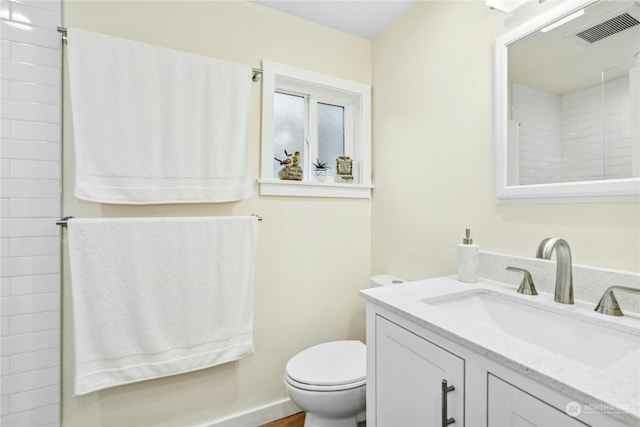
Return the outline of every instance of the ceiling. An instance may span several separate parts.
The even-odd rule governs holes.
[[[370,39],[407,10],[417,0],[276,0],[248,0],[255,3],[289,14],[365,38]]]

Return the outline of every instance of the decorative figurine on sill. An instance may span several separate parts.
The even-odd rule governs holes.
[[[353,161],[350,157],[346,156],[338,156],[336,159],[336,182],[348,183],[352,183],[353,181],[352,169]]]
[[[311,164],[314,166],[313,176],[316,182],[322,182],[326,181],[327,177],[327,169],[330,169],[327,162],[320,161],[319,159],[314,163]]]
[[[285,150],[286,159],[282,160],[274,157],[274,159],[284,166],[278,173],[279,178],[282,180],[296,180],[301,181],[303,176],[303,172],[300,163],[301,155],[299,151],[296,151],[295,154],[290,154]]]

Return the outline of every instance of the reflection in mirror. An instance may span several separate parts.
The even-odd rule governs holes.
[[[525,35],[507,43],[508,103],[506,107],[506,186],[523,186],[544,184],[628,179],[640,177],[640,1],[600,1],[539,26]]]

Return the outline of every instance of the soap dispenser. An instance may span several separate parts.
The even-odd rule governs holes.
[[[466,228],[465,234],[462,243],[458,244],[457,255],[457,276],[459,281],[471,283],[477,282],[478,276],[478,245],[473,243],[470,228]]]

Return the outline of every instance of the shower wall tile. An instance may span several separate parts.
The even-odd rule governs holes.
[[[520,124],[519,129],[519,146],[518,153],[520,169],[520,183],[525,185],[532,184],[541,184],[560,181],[561,173],[561,158],[560,143],[561,139],[560,100],[559,96],[519,84],[514,84],[512,88],[512,119]]]
[[[11,414],[4,418],[3,416],[3,421],[8,426],[38,426],[47,427],[59,425],[58,421],[60,414],[60,404],[55,404],[42,407],[27,411],[15,411],[12,407],[9,412]]]
[[[41,237],[19,238],[15,238],[9,239],[9,256],[30,256],[59,254],[59,240],[57,236],[54,237]]]
[[[50,123],[58,123],[60,120],[59,116],[60,112],[59,106],[34,102],[19,101],[13,100],[2,100],[1,105],[4,117],[9,119],[30,121]]]
[[[37,28],[24,23],[9,21],[3,19],[1,25],[2,35],[3,39],[15,41],[34,45],[38,46],[51,48],[55,49],[59,47],[60,38],[55,27],[51,29]]]
[[[53,67],[30,64],[6,60],[2,60],[2,70],[3,78],[18,81],[50,85],[53,86],[60,86],[60,70]]]
[[[2,158],[16,158],[40,160],[60,160],[61,156],[60,150],[61,148],[60,143],[36,142],[15,140],[6,138],[3,138],[2,143],[2,148],[1,152]]]
[[[59,264],[60,260],[58,255],[51,256],[12,257],[7,257],[0,260],[2,271],[0,274],[3,277],[11,277],[38,274],[50,274],[59,271]]]
[[[11,397],[10,404],[13,409],[17,411],[22,411],[58,403],[60,400],[58,391],[56,387],[48,387],[38,390],[20,393],[17,393]]]
[[[4,219],[0,225],[0,230],[2,233],[2,237],[20,237],[53,236],[57,236],[59,231],[52,219],[40,218],[7,218],[9,219]]]
[[[15,277],[10,279],[9,287],[9,291],[12,296],[29,295],[58,292],[59,288],[60,278],[59,274],[51,274],[49,275],[28,276],[22,277]],[[47,296],[46,298],[52,298],[52,296]]]
[[[2,50],[0,53],[0,59],[10,59],[11,55],[11,41],[2,39],[1,42],[0,49]]]
[[[627,178],[631,177],[631,151],[629,77],[622,77],[605,84],[603,88],[599,85],[562,96],[563,114],[563,178],[568,181],[577,181]]]
[[[11,42],[11,57],[13,61],[46,66],[57,68],[60,61],[60,51],[57,49],[47,48],[23,43]]]
[[[517,84],[512,87],[513,105],[512,119],[520,123],[519,143],[520,183],[525,184],[541,184],[549,182],[576,181],[629,178],[632,173],[632,155],[630,113],[629,78],[623,77],[605,84],[604,89],[599,85],[559,96]]]
[[[19,140],[33,140],[47,142],[60,142],[60,124],[56,123],[43,123],[16,121],[10,121],[10,137]]]
[[[3,118],[1,118],[0,121],[0,136],[3,138],[7,137],[6,138],[10,137],[10,125],[11,121]],[[0,98],[4,98],[6,94],[4,90],[0,93]]]
[[[54,348],[17,355],[10,356],[11,369],[16,373],[27,372],[36,369],[41,369],[55,367],[60,361],[60,355],[59,348],[55,347]]]
[[[61,2],[57,1],[47,0],[33,0],[29,1],[17,0],[18,3],[27,3],[31,6],[53,11],[59,14],[61,11]],[[15,0],[11,0],[12,3]]]
[[[16,22],[25,22],[34,27],[54,28],[58,25],[59,19],[59,15],[57,11],[50,10],[41,8],[40,6],[34,6],[28,3],[11,2],[11,13],[10,18]]]
[[[42,179],[57,180],[60,175],[60,162],[54,161],[28,160],[11,160],[11,177],[15,178],[36,179]]]
[[[11,161],[7,159],[0,159],[0,177],[3,178],[9,178],[11,175],[11,170],[10,165],[11,167]]]
[[[31,179],[25,178],[21,179],[8,178],[3,180],[0,189],[2,197],[11,198],[51,198],[58,190],[58,182],[55,180]]]
[[[57,348],[59,340],[59,334],[54,331],[44,331],[35,333],[14,335],[2,338],[3,352],[6,350],[6,354],[10,356],[28,353],[46,349]],[[29,372],[26,374],[9,374],[14,377],[12,387],[23,391],[31,389],[21,384],[16,384],[15,377],[26,377]],[[11,393],[5,387],[12,389],[8,385],[3,382],[2,394]],[[51,384],[42,384],[41,387],[47,385]]]
[[[0,374],[1,403],[0,424],[4,426],[60,426],[60,229],[54,222],[60,215],[61,161],[61,57],[60,36],[55,28],[60,25],[61,1],[0,0],[1,67],[0,72],[0,122],[2,139],[0,153],[0,212],[3,220],[0,226],[1,283],[0,310],[1,317]]]
[[[12,217],[37,218],[43,218],[60,217],[60,200],[51,198],[53,199],[15,199],[11,200],[11,204],[9,206],[9,212]]]
[[[16,100],[35,102],[49,104],[60,105],[61,96],[59,87],[47,85],[13,81],[10,87],[11,97]]]
[[[58,329],[60,326],[60,311],[49,311],[40,313],[23,315],[21,316],[13,316],[10,320],[10,331],[14,334],[25,334],[33,332],[52,330]],[[40,357],[45,359],[43,363],[47,364],[56,362],[56,354],[42,353]],[[29,360],[37,355],[34,353],[29,353],[28,356],[30,356]],[[27,369],[30,365],[28,362],[26,365]]]
[[[11,81],[4,79],[2,79],[0,85],[0,96],[2,99],[6,99],[10,98],[10,93]]]
[[[7,396],[2,396],[1,405],[1,413],[8,413],[9,411],[9,397]],[[3,363],[3,367],[4,369],[4,365]]]
[[[9,395],[11,402],[11,395],[13,394],[50,386],[54,385],[58,379],[56,378],[59,374],[59,369],[55,367],[51,368],[41,369],[19,374],[9,375],[4,384],[2,391],[2,395]],[[15,425],[10,423],[9,423],[6,425]]]

